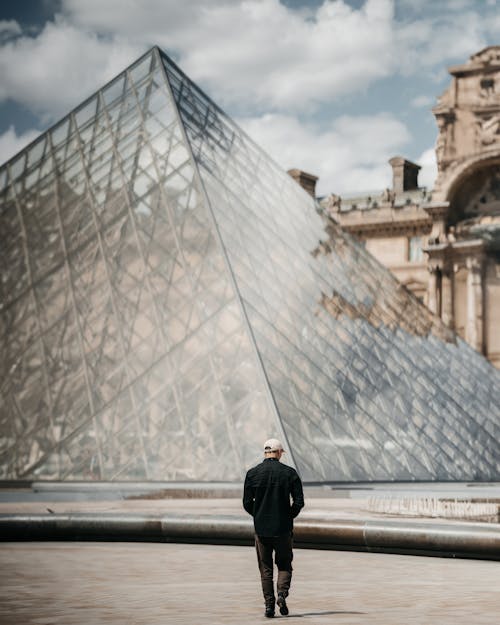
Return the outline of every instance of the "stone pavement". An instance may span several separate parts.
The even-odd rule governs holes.
[[[250,624],[272,622],[263,617],[263,607],[254,548],[228,546],[133,543],[2,543],[0,547],[0,624],[5,625],[83,625],[104,624],[139,625]],[[497,625],[500,608],[500,565],[494,562],[364,553],[305,550],[296,549],[289,621],[321,625],[328,623],[339,625],[431,625]]]

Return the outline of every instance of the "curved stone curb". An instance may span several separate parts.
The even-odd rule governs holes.
[[[0,516],[0,540],[76,540],[143,541],[236,544],[253,544],[253,527],[251,519],[227,516],[174,515],[162,516],[147,514],[74,513],[42,515],[5,514]],[[309,548],[355,550],[500,560],[500,527],[481,524],[463,524],[352,520],[326,521],[301,520],[296,523],[294,534],[295,546]]]

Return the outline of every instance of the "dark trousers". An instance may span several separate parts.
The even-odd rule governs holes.
[[[256,535],[255,540],[258,564],[260,572],[264,598],[266,606],[274,606],[275,602],[273,583],[273,550],[275,554],[275,563],[278,569],[277,588],[277,593],[282,593],[287,597],[290,586],[292,575],[293,545],[291,532],[287,534],[275,537],[264,537]]]

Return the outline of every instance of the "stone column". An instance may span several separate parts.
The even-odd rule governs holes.
[[[440,315],[439,306],[438,283],[438,274],[439,270],[437,266],[429,266],[428,297],[428,308],[435,314]]]
[[[441,282],[441,316],[445,324],[452,329],[454,328],[453,285],[453,272],[451,267],[443,268]]]
[[[484,350],[484,343],[483,330],[484,324],[483,313],[483,264],[481,260],[476,257],[468,257],[466,261],[467,272],[467,301],[466,340],[473,348],[482,353]]]

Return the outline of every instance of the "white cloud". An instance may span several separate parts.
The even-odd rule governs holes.
[[[190,0],[188,9],[176,0],[149,0],[147,12],[140,0],[108,0],[104,3],[100,0],[63,0],[63,11],[73,23],[111,36],[122,35],[136,42],[139,32],[142,40],[157,43],[179,54],[183,68],[196,80],[203,80],[228,102],[251,102],[281,109],[300,108],[312,102],[331,100],[343,94],[361,91],[374,81],[396,71],[414,75],[437,64],[444,71],[443,62],[449,59],[464,59],[500,34],[500,21],[494,4],[480,0],[448,0],[439,4],[432,0],[396,0],[366,0],[359,9],[354,9],[342,0],[325,0],[318,8],[299,11],[289,9],[277,0]],[[394,15],[394,4],[400,9],[398,19]]]
[[[24,104],[34,111],[54,118],[92,92],[151,45],[157,44],[176,57],[187,74],[205,86],[223,106],[247,115],[266,112],[310,111],[319,103],[331,102],[345,94],[362,93],[373,82],[399,71],[410,74],[438,69],[442,78],[446,59],[464,59],[500,33],[500,24],[495,9],[483,4],[481,9],[471,2],[468,8],[437,11],[435,3],[426,3],[423,15],[408,9],[411,19],[394,19],[394,0],[367,0],[356,10],[342,0],[325,0],[319,7],[301,11],[292,10],[276,0],[190,0],[187,4],[174,0],[98,0],[61,0],[61,15],[34,37],[20,36],[0,46],[0,69],[3,78],[0,87],[0,99],[11,98]],[[20,27],[9,22],[12,32]]]
[[[203,82],[216,92],[220,100],[227,104],[245,104],[270,109],[300,109],[314,103],[333,99],[340,95],[365,89],[373,81],[388,74],[392,65],[391,48],[392,0],[367,0],[359,10],[354,10],[341,0],[327,0],[315,11],[300,12],[289,9],[277,0],[245,0],[240,2],[193,0],[188,9],[176,0],[151,0],[146,11],[140,2],[131,0],[124,6],[123,0],[89,0],[83,3],[78,0],[63,0],[63,10],[69,20],[80,27],[93,29],[109,36],[125,36],[131,41],[157,43],[168,51],[179,54],[182,67],[194,80]]]
[[[274,0],[154,0],[61,0],[61,14],[33,36],[20,32],[19,23],[7,21],[0,22],[9,39],[0,39],[0,101],[15,100],[50,122],[79,103],[153,44],[157,44],[176,57],[184,70],[230,112],[245,116],[258,142],[271,151],[285,167],[297,166],[321,175],[319,187],[322,192],[377,188],[390,183],[390,169],[386,162],[408,139],[408,130],[394,117],[383,115],[369,118],[343,116],[325,127],[298,122],[297,115],[312,112],[317,104],[331,103],[345,94],[362,94],[370,84],[398,73],[446,76],[445,63],[450,59],[461,61],[500,35],[500,18],[490,2],[451,2],[444,11],[435,1],[397,0],[398,18],[394,16],[394,0],[367,0],[356,10],[342,0],[326,0],[318,7],[308,5],[306,10],[293,10]],[[412,107],[432,106],[432,100],[424,93],[412,101]]]
[[[0,165],[7,161],[18,152],[24,148],[40,134],[38,130],[30,130],[18,136],[13,126],[10,126],[7,131],[0,135]]]
[[[58,19],[55,23],[47,23],[44,29],[36,37],[22,36],[1,46],[0,63],[0,73],[2,77],[0,84],[0,101],[10,98],[24,105],[47,120],[53,121],[60,115],[66,112],[119,72],[137,57],[142,50],[118,39],[109,40],[81,30],[63,20]]]
[[[407,75],[421,73],[423,69],[436,67],[441,79],[446,73],[446,63],[452,60],[460,59],[464,63],[470,55],[487,45],[489,36],[500,34],[499,30],[493,27],[491,21],[495,14],[477,10],[473,5],[467,10],[456,10],[442,11],[436,15],[430,14],[411,21],[398,24],[396,31],[396,44],[398,52],[398,66],[400,71]]]
[[[419,186],[424,186],[430,189],[434,186],[437,175],[437,166],[436,161],[435,148],[433,147],[424,151],[417,160],[417,162],[422,168],[419,173]]]
[[[21,34],[21,28],[17,21],[13,20],[0,20],[0,43],[3,43]]]
[[[498,42],[500,35],[500,14],[498,10],[488,19],[486,27],[487,31],[490,36],[491,40]]]
[[[382,189],[390,184],[391,170],[387,163],[388,159],[398,153],[409,140],[408,130],[399,120],[388,114],[381,114],[374,116],[344,116],[337,119],[327,128],[299,122],[298,118],[288,115],[268,114],[261,117],[242,119],[238,121],[254,140],[266,150],[285,169],[296,167],[318,176],[317,194],[322,195],[332,192],[343,193],[364,190]]]
[[[227,102],[249,101],[254,105],[276,110],[293,110],[302,109],[320,102],[331,101],[344,94],[362,91],[375,80],[388,75],[392,66],[391,51],[391,3],[384,0],[370,0],[359,10],[355,11],[342,2],[325,2],[316,13],[314,19],[305,20],[302,16],[273,1],[266,3],[246,2],[206,14],[208,25],[217,25],[216,39],[201,45],[187,47],[182,51],[183,63],[189,73],[213,86]]]
[[[436,99],[432,97],[425,95],[420,95],[411,100],[410,105],[415,108],[429,108],[435,103]]]
[[[114,35],[119,34],[133,40],[143,39],[151,36],[161,37],[168,33],[178,40],[182,39],[184,32],[200,22],[203,13],[208,12],[240,3],[233,0],[189,0],[183,3],[176,0],[147,0],[147,4],[142,0],[89,0],[62,0],[61,5],[63,14],[73,23],[87,30]]]

